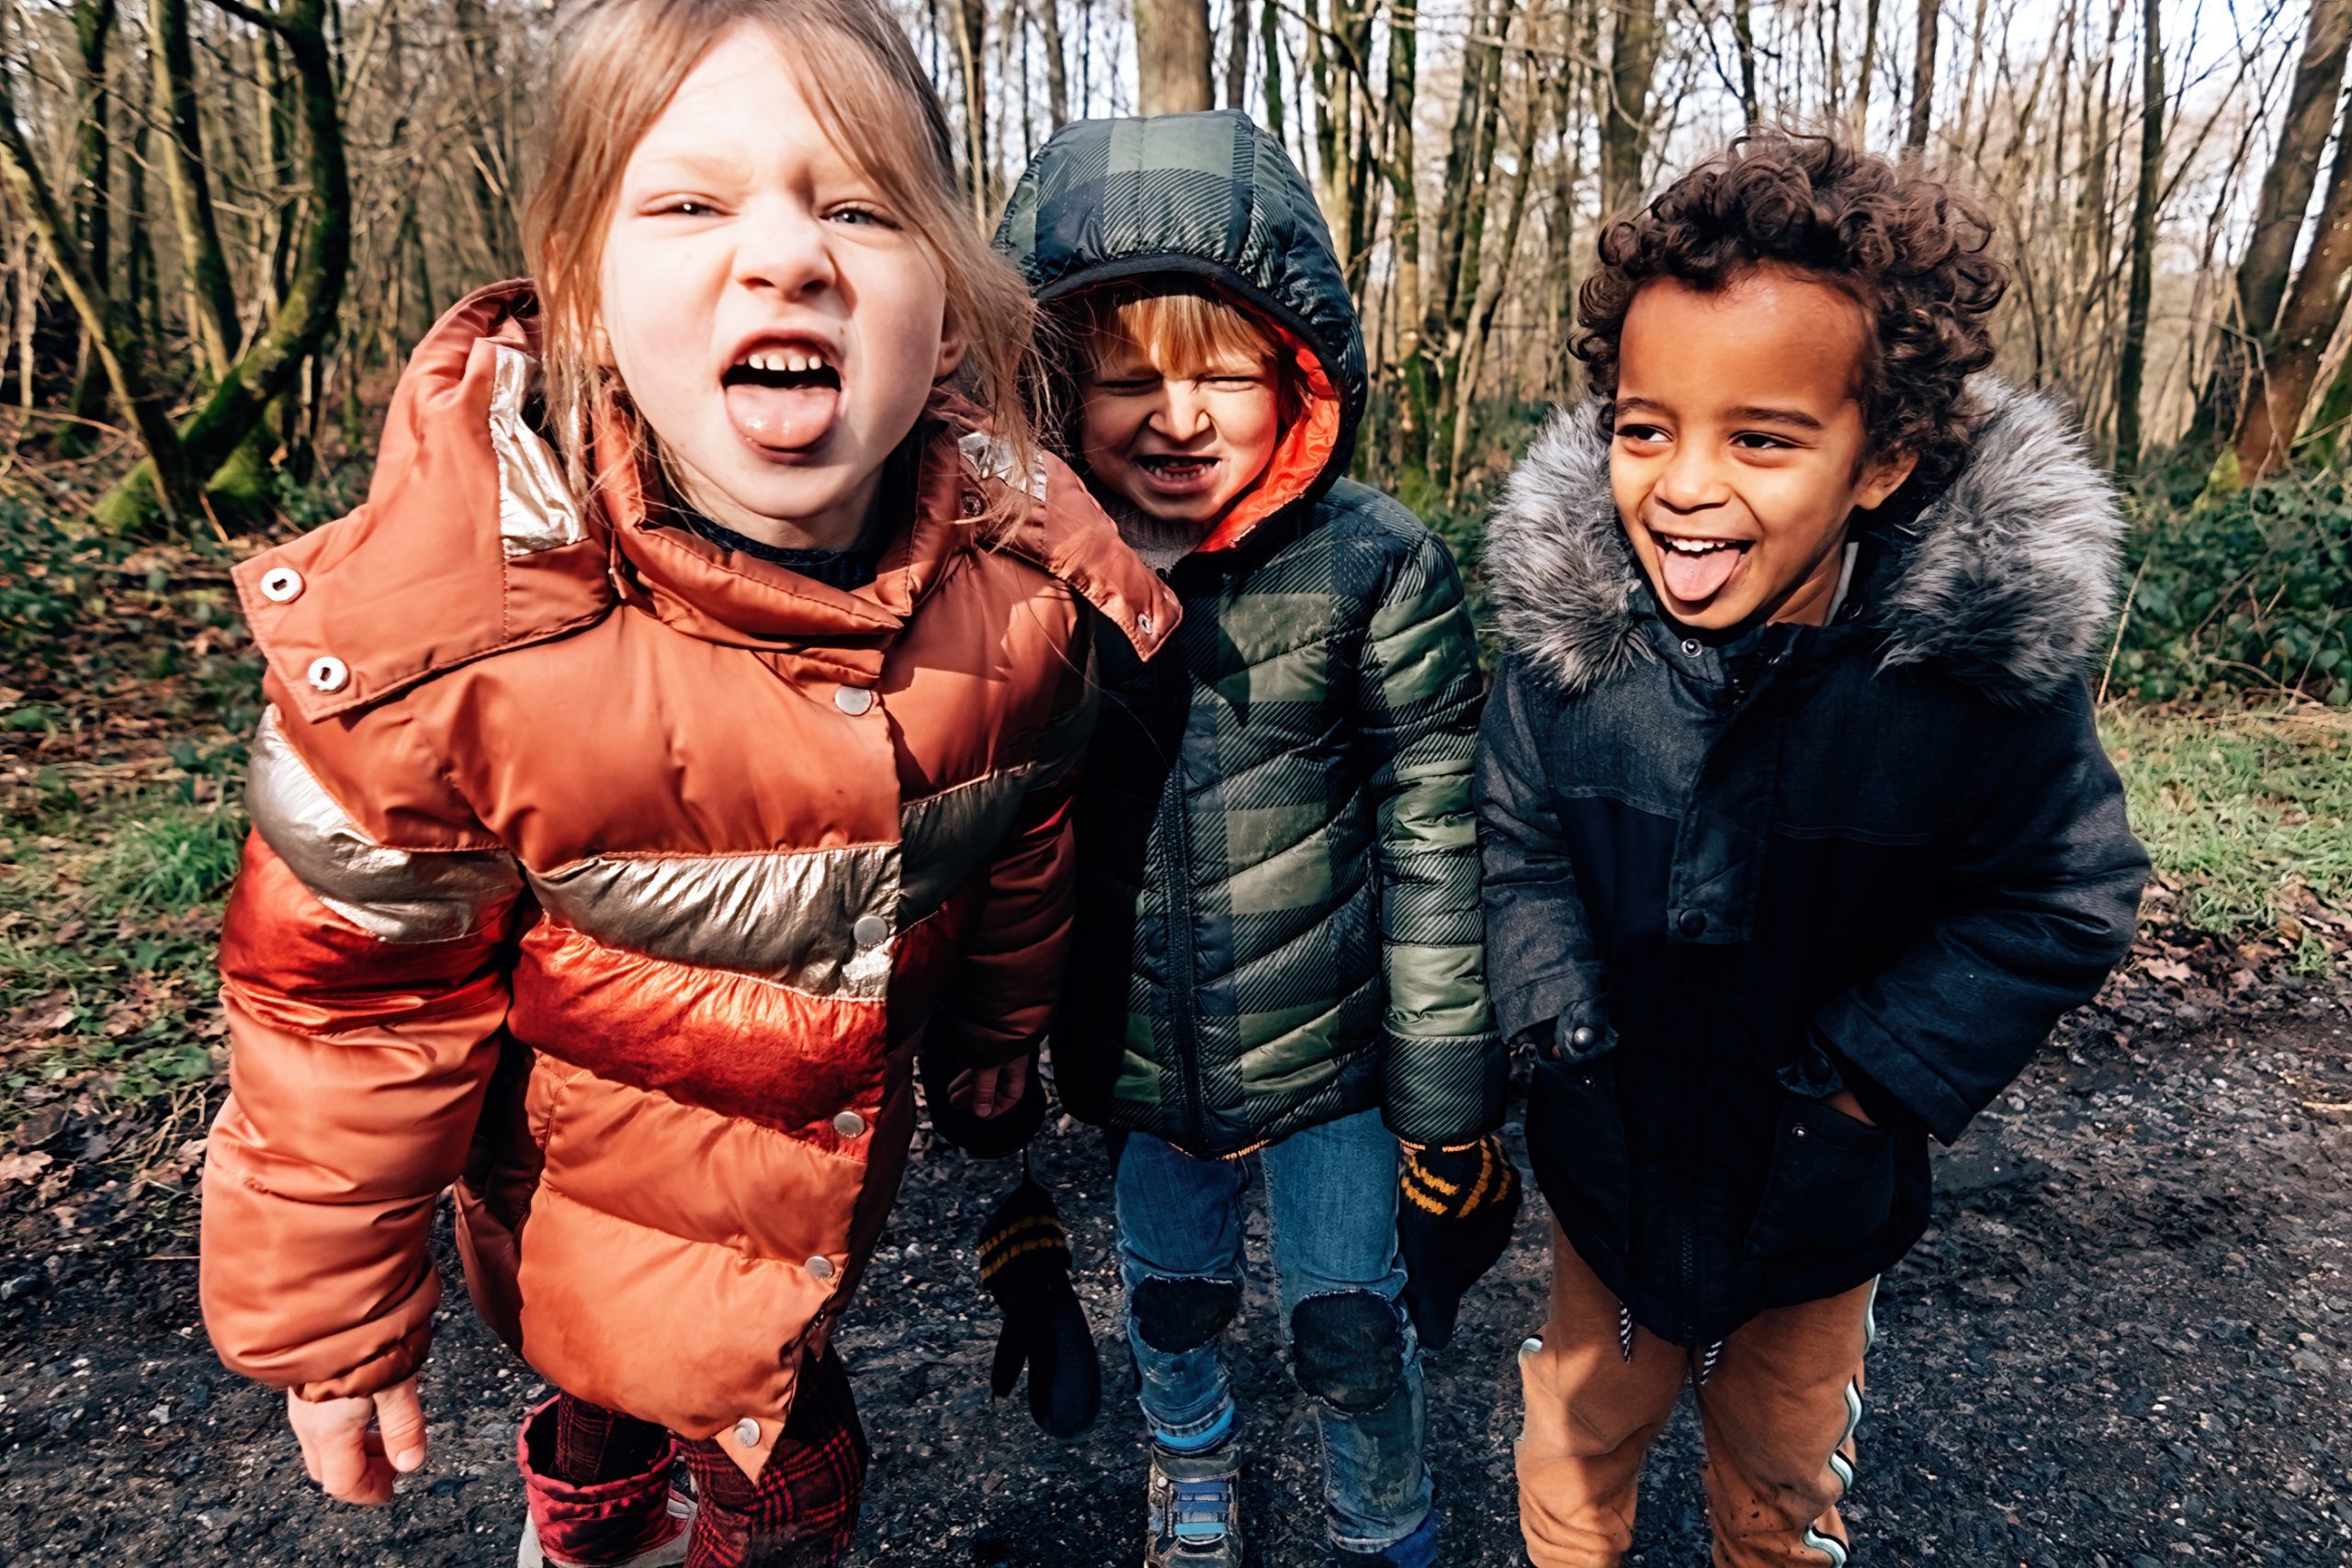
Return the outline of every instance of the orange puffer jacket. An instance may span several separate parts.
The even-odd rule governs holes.
[[[994,1066],[1033,1050],[1044,1032],[1069,931],[1072,867],[1065,800],[1092,711],[1082,594],[1148,653],[1174,626],[1177,605],[1063,468],[1028,476],[1029,519],[993,547],[970,525],[1011,471],[987,438],[938,425],[922,454],[913,514],[867,589],[843,592],[649,521],[625,473],[583,510],[526,416],[537,342],[528,292],[504,285],[458,306],[420,348],[394,400],[370,497],[355,514],[246,563],[236,581],[269,669],[248,795],[254,826],[221,946],[233,1089],[212,1131],[203,1186],[202,1295],[209,1330],[232,1368],[313,1399],[370,1393],[410,1375],[424,1357],[439,1288],[426,1247],[436,1196],[454,1182],[468,1283],[485,1317],[555,1386],[695,1438],[717,1435],[755,1476],[788,1413],[802,1350],[842,1306],[895,1195],[913,1124],[910,1071],[917,1043],[958,1066]]]

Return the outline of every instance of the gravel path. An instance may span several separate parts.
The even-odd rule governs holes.
[[[2086,1014],[1942,1164],[1936,1225],[1884,1284],[1852,1518],[1862,1563],[2188,1565],[2352,1563],[2352,990],[2312,987],[2217,1020],[2145,1005]],[[130,1209],[62,1237],[47,1215],[8,1220],[0,1261],[0,1563],[492,1566],[511,1562],[521,1505],[510,1461],[514,1421],[538,1384],[459,1307],[451,1310],[426,1381],[436,1458],[387,1512],[320,1506],[303,1476],[274,1398],[223,1373],[201,1338],[185,1225]],[[1136,1562],[1143,1461],[1108,1250],[1107,1170],[1094,1138],[1070,1128],[1049,1135],[1039,1163],[1083,1254],[1081,1288],[1106,1352],[1106,1416],[1086,1440],[1065,1448],[1035,1431],[1019,1399],[991,1405],[984,1383],[996,1320],[972,1278],[967,1244],[1006,1175],[936,1150],[915,1163],[893,1231],[841,1337],[876,1450],[859,1564],[1104,1565]],[[1519,1562],[1510,1453],[1519,1400],[1511,1351],[1544,1313],[1543,1211],[1530,1204],[1521,1247],[1471,1295],[1456,1341],[1431,1362],[1432,1448],[1452,1565]],[[1283,1371],[1277,1316],[1262,1290],[1251,1299],[1232,1345],[1254,1463],[1244,1494],[1259,1562],[1280,1568],[1320,1562],[1311,1428]],[[1634,1562],[1691,1565],[1706,1558],[1688,1403],[1655,1456]]]

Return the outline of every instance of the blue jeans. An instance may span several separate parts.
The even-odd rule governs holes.
[[[1197,1159],[1144,1134],[1125,1137],[1114,1183],[1130,1346],[1140,1375],[1139,1401],[1157,1443],[1193,1452],[1224,1440],[1237,1419],[1218,1332],[1238,1299],[1244,1264],[1242,1204],[1252,1163],[1263,1172],[1271,1249],[1298,1376],[1311,1393],[1322,1445],[1330,1540],[1343,1551],[1384,1553],[1402,1568],[1435,1564],[1432,1487],[1421,1454],[1425,1411],[1419,1343],[1399,1298],[1407,1280],[1396,1237],[1399,1145],[1372,1110],[1293,1134],[1246,1159]]]

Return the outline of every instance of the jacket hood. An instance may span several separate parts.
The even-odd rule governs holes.
[[[2092,662],[2114,611],[2124,523],[2111,482],[2090,460],[2074,423],[2053,398],[1979,377],[1970,389],[1981,411],[1966,466],[1910,518],[1889,528],[1891,560],[1858,614],[1880,636],[1880,667],[1930,666],[2007,701],[2045,699]],[[1575,694],[1608,679],[1648,653],[1638,629],[1658,611],[1623,532],[1609,484],[1609,442],[1593,402],[1560,412],[1536,438],[1505,486],[1487,529],[1487,584],[1503,641]]]
[[[1278,142],[1238,111],[1079,121],[1057,131],[1035,155],[1013,191],[994,241],[1046,305],[1096,288],[1146,279],[1182,279],[1209,285],[1272,324],[1295,348],[1307,389],[1308,412],[1289,431],[1258,497],[1245,499],[1204,548],[1233,543],[1257,521],[1300,498],[1318,493],[1345,471],[1366,401],[1367,378],[1362,332],[1335,247],[1308,185]]]
[[[597,497],[582,504],[533,416],[539,347],[537,300],[526,282],[487,287],[453,307],[420,344],[394,393],[367,502],[349,516],[249,559],[233,571],[249,624],[292,703],[312,722],[368,705],[470,660],[576,631],[628,601],[706,640],[747,646],[814,645],[842,665],[878,669],[884,645],[902,628],[957,551],[985,545],[962,520],[983,511],[985,494],[1017,485],[1032,504],[995,546],[1068,583],[1148,653],[1171,632],[1182,612],[1172,594],[1126,546],[1076,475],[1052,457],[1017,474],[999,443],[969,426],[976,412],[952,400],[936,407],[917,483],[916,517],[888,551],[874,585],[852,593],[729,552],[687,530],[649,520],[630,464],[605,461]],[[599,423],[598,457],[628,449],[627,429]]]

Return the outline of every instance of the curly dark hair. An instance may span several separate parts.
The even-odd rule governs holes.
[[[1957,190],[1831,138],[1768,129],[1749,131],[1677,180],[1644,210],[1607,223],[1599,243],[1600,267],[1581,285],[1572,352],[1587,364],[1593,390],[1614,398],[1625,317],[1643,286],[1664,276],[1712,292],[1764,265],[1792,268],[1849,294],[1871,323],[1859,391],[1871,454],[1913,454],[1920,479],[1933,485],[1951,476],[1965,458],[1973,411],[1965,391],[1966,378],[1991,363],[1995,348],[1986,318],[2007,290],[2007,267],[1989,252],[1995,228],[1984,207]]]

